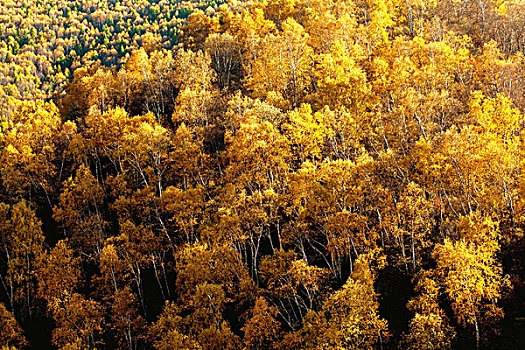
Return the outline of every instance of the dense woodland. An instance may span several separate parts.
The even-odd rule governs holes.
[[[7,0],[0,5],[0,349],[182,349],[186,350],[325,349],[523,349],[525,345],[525,176],[525,3],[521,0],[323,0],[203,1],[133,0]]]

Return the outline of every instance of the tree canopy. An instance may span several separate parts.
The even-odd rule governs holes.
[[[522,349],[525,302],[525,182],[522,172],[525,161],[525,3],[515,0],[445,1],[381,0],[149,1],[33,1],[4,1],[0,5],[0,225],[0,349],[357,349]]]

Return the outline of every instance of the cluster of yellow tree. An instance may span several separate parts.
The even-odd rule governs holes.
[[[51,101],[4,96],[0,129],[0,345],[5,349],[43,348],[76,349],[114,348],[137,349],[382,349],[519,348],[525,298],[524,277],[525,178],[521,174],[525,153],[523,136],[525,101],[524,4],[518,1],[306,0],[268,0],[249,2],[234,1],[220,7],[214,16],[198,11],[188,16],[177,47],[169,50],[153,45],[134,50],[121,67],[87,66],[76,69],[64,97]]]

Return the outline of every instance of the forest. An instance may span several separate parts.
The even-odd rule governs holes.
[[[525,50],[525,2],[521,0],[268,0],[257,1],[80,0],[8,0],[0,2],[0,350],[52,349],[209,350],[525,349]]]

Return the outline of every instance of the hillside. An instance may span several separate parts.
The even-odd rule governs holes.
[[[186,1],[151,0],[57,1],[5,1],[0,6],[0,150],[0,349],[186,349],[190,350],[321,349],[523,349],[525,345],[525,180],[522,171],[525,160],[525,3],[520,0],[422,0],[342,0]]]

